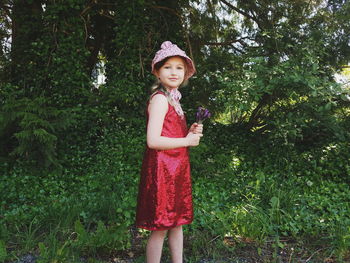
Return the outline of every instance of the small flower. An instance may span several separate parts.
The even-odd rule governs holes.
[[[204,107],[199,107],[197,112],[196,115],[196,121],[198,124],[202,124],[204,120],[207,120],[205,119],[210,118],[211,114],[208,109],[202,108]]]

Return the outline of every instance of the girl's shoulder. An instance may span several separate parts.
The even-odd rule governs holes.
[[[150,95],[148,102],[149,103],[154,100],[159,101],[159,100],[164,102],[164,104],[166,100],[168,104],[168,99],[166,93],[163,91],[159,90],[157,91],[156,91]]]
[[[156,112],[159,112],[164,110],[167,111],[169,110],[169,103],[167,99],[165,94],[162,92],[154,92],[156,93],[152,94],[147,104],[148,112],[149,114],[150,108],[155,109]]]
[[[158,90],[156,91],[150,95],[150,100],[156,95],[160,94],[166,97],[166,96],[165,92],[161,90]]]
[[[161,91],[157,92],[156,92],[151,95],[148,102],[151,103],[155,103],[168,104],[168,100],[165,93]]]

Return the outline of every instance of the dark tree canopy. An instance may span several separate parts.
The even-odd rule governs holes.
[[[184,101],[185,107],[193,109],[198,105],[208,106],[223,122],[235,124],[260,134],[268,133],[279,142],[283,141],[292,145],[299,142],[317,143],[321,137],[343,136],[344,125],[348,125],[349,90],[334,82],[334,73],[339,72],[349,62],[349,3],[345,1],[193,1],[94,1],[74,0],[68,1],[17,1],[2,1],[1,8],[1,95],[1,156],[6,159],[19,157],[45,160],[49,163],[56,162],[60,147],[64,147],[79,134],[96,127],[103,127],[119,116],[129,117],[142,115],[148,87],[153,81],[149,66],[153,55],[163,40],[171,40],[186,50],[193,57],[199,72],[183,92],[188,95]],[[95,83],[98,74],[102,69],[105,73],[106,82],[97,87]]]

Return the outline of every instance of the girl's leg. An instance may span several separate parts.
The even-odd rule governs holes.
[[[146,252],[147,263],[159,263],[161,258],[163,245],[165,236],[166,236],[167,231],[152,231],[147,243]]]
[[[168,239],[170,250],[172,261],[172,263],[182,263],[183,261],[183,233],[182,226],[178,226],[174,228],[170,230],[169,229]]]

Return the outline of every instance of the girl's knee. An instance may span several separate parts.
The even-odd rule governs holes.
[[[167,234],[167,230],[163,230],[159,231],[152,231],[152,234],[150,235],[161,238],[165,238],[166,234]]]
[[[171,232],[175,232],[182,231],[182,225],[178,225],[180,226],[177,226],[169,230]]]
[[[178,225],[180,226],[176,226],[174,229],[178,230],[182,230],[182,225]]]

